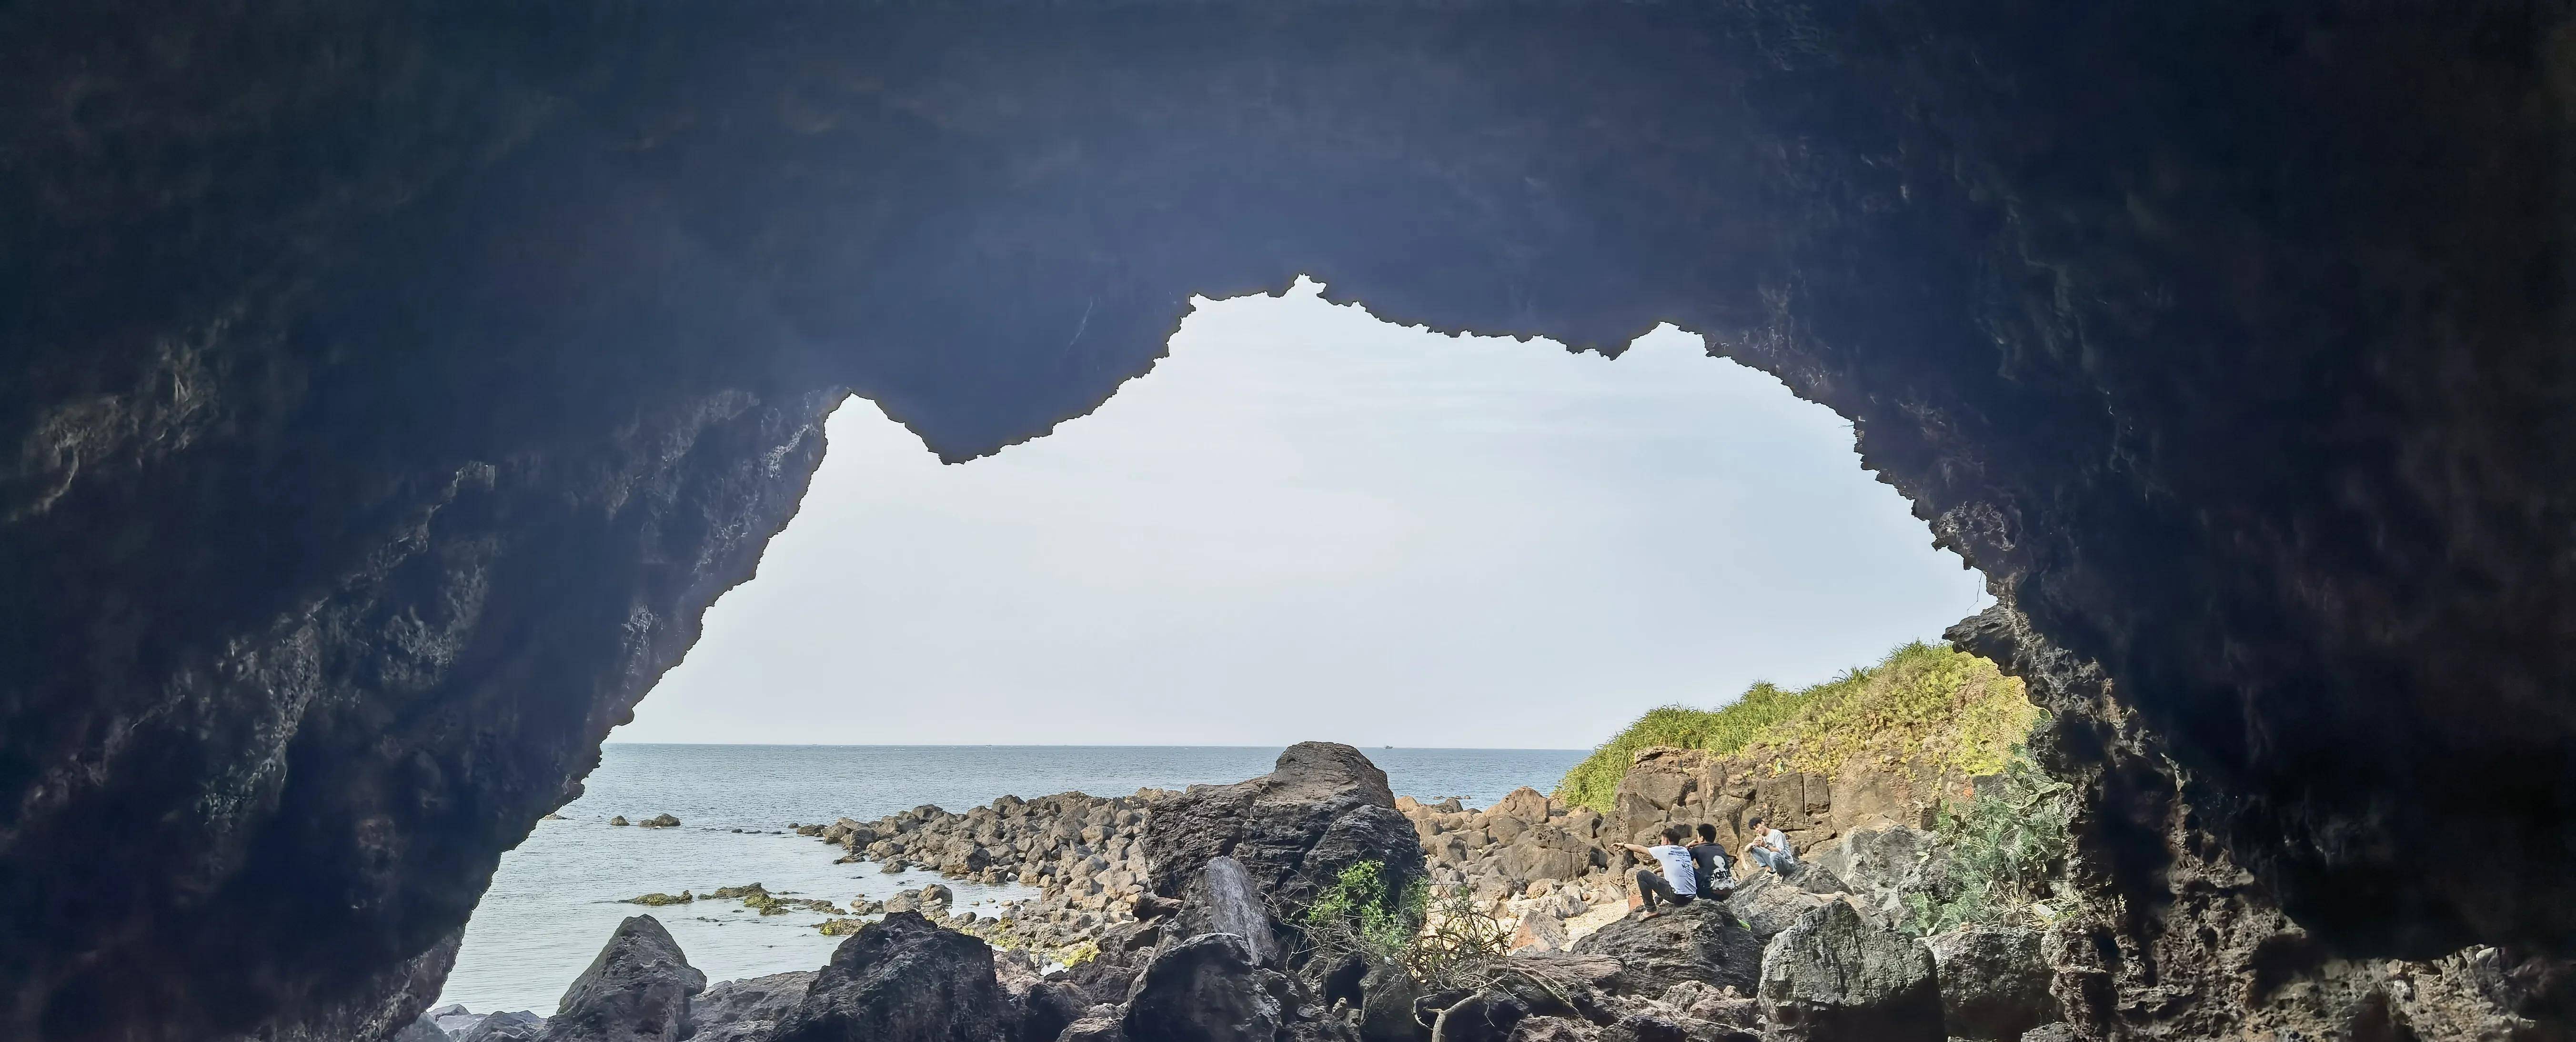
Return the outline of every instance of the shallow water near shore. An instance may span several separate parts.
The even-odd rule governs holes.
[[[957,892],[957,909],[989,913],[1002,902],[1035,894],[1017,886],[987,887],[917,871],[888,876],[871,863],[832,864],[842,849],[783,832],[790,823],[826,822],[845,816],[865,820],[930,803],[956,812],[1007,795],[1031,797],[1073,790],[1111,797],[1144,788],[1232,782],[1269,772],[1279,747],[806,746],[609,744],[580,797],[507,855],[469,925],[459,957],[437,1004],[462,1003],[478,1012],[524,1009],[547,1015],[621,919],[642,911],[659,919],[710,981],[820,967],[840,940],[812,929],[824,916],[806,911],[762,918],[730,900],[646,908],[621,902],[644,893],[709,890],[757,881],[776,894],[825,899],[845,907],[854,897],[877,899],[936,880]],[[1482,807],[1521,785],[1549,789],[1587,750],[1366,749],[1398,793],[1428,799],[1456,796]],[[671,830],[608,826],[611,815],[639,821],[663,812],[684,822]]]

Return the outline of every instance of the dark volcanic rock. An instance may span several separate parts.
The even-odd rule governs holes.
[[[1271,924],[1271,912],[1242,863],[1227,855],[1208,859],[1202,872],[1183,889],[1181,909],[1170,924],[1163,927],[1165,936],[1186,938],[1211,933],[1225,933],[1243,937],[1261,964],[1278,968],[1283,958]]]
[[[455,1035],[456,1042],[529,1042],[540,1038],[544,1034],[546,1019],[535,1015],[529,1011],[497,1012],[486,1016],[465,1032]]]
[[[1134,1042],[1274,1042],[1287,1027],[1294,998],[1288,977],[1261,966],[1252,948],[1240,935],[1203,934],[1170,947],[1157,955],[1138,977],[1124,1016],[1124,1032]]]
[[[1007,1037],[1011,1013],[995,973],[991,949],[981,940],[934,926],[915,912],[894,912],[842,942],[794,1009],[777,1024],[773,1042],[992,1042]]]
[[[1396,811],[1384,774],[1352,746],[1308,741],[1290,747],[1279,756],[1272,774],[1227,786],[1198,786],[1158,806],[1145,837],[1154,893],[1181,898],[1213,857],[1228,856],[1241,864],[1263,899],[1276,908],[1303,908],[1346,867],[1365,861],[1381,863],[1394,892],[1422,874],[1422,853],[1411,823]]]
[[[1921,943],[1894,930],[1872,926],[1852,907],[1837,901],[1813,911],[1773,940],[1763,954],[1758,994],[1770,1038],[1778,1042],[1938,1042],[1945,1038],[1942,1005],[1933,958]]]
[[[1604,926],[1576,942],[1572,951],[1579,955],[1607,956],[1618,960],[1622,969],[1603,986],[1637,994],[1659,994],[1670,985],[1690,979],[1751,994],[1760,977],[1763,946],[1719,901],[1695,901],[1650,920],[1635,915]]]
[[[1946,1034],[1957,1038],[2017,1042],[2028,1030],[2062,1019],[2062,1011],[2050,991],[2054,973],[2044,959],[2039,935],[2033,931],[1998,927],[1968,927],[1924,939],[1937,967]]]
[[[0,589],[0,1005],[0,1038],[372,1037],[418,1015],[422,960],[462,926],[502,853],[575,792],[603,737],[694,639],[703,608],[750,572],[821,454],[820,417],[856,387],[956,461],[1042,433],[1151,367],[1191,296],[1272,289],[1307,271],[1392,319],[1609,349],[1667,319],[1852,421],[1862,459],[1992,582],[2005,611],[2102,680],[2052,704],[2074,716],[2055,768],[2082,777],[2111,953],[2181,945],[2250,893],[2329,953],[2434,959],[2474,941],[2565,948],[2576,932],[2576,554],[2570,411],[2564,4],[1973,3],[745,5],[683,0],[592,17],[551,4],[33,2],[0,8],[0,286]],[[2106,1011],[2239,1002],[2250,966],[2163,950],[2097,967]],[[2238,877],[2179,929],[2156,933],[2164,880]],[[2421,871],[2428,836],[2472,837],[2479,854]]]
[[[650,914],[625,918],[591,964],[566,991],[555,1014],[547,1019],[541,1037],[546,1042],[678,1042],[689,1020],[690,999],[705,988],[705,975],[691,966],[668,932]]]
[[[753,978],[720,982],[710,985],[692,1001],[690,1042],[765,1042],[777,1022],[783,1019],[802,999],[818,973],[811,971],[797,971]]]

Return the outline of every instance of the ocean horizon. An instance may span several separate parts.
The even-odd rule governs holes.
[[[1008,795],[1028,798],[1076,790],[1102,797],[1237,781],[1267,773],[1283,746],[907,745],[609,742],[583,791],[503,859],[465,934],[456,964],[437,1004],[461,1003],[478,1012],[525,1009],[546,1016],[623,918],[645,912],[660,920],[710,982],[820,967],[840,940],[815,931],[820,914],[757,915],[730,901],[647,907],[623,903],[631,897],[761,882],[770,892],[847,903],[939,882],[956,892],[958,910],[988,911],[1035,892],[1015,885],[984,886],[917,869],[889,876],[872,863],[833,864],[842,849],[791,833],[790,826],[847,817],[866,820],[927,804],[958,812]],[[1456,797],[1471,806],[1486,806],[1521,785],[1547,790],[1590,750],[1382,747],[1360,749],[1387,774],[1393,792],[1427,800]],[[667,812],[682,821],[675,829],[608,826],[614,815],[638,821]]]

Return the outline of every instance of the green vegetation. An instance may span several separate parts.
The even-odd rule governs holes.
[[[1392,892],[1381,862],[1362,861],[1342,870],[1333,885],[1322,892],[1298,920],[1298,925],[1318,945],[1348,947],[1373,956],[1397,958],[1420,929],[1428,902],[1426,884],[1416,879],[1401,894]]]
[[[1398,967],[1423,986],[1436,990],[1483,983],[1503,961],[1510,935],[1462,889],[1434,898],[1423,880],[1413,880],[1398,893],[1392,887],[1380,862],[1364,861],[1346,868],[1301,914],[1285,918],[1299,926],[1306,958],[1336,960],[1359,954],[1373,964]]]
[[[2069,819],[2073,809],[2069,784],[2046,776],[2025,754],[2015,753],[1994,782],[1980,785],[1977,795],[1962,808],[1944,805],[1936,829],[1940,841],[1935,855],[1947,863],[1927,892],[1906,894],[1911,930],[1926,935],[1972,923],[2008,924],[2027,919],[2047,920],[2070,909],[2039,903],[2051,896],[2067,855]]]
[[[1787,690],[1766,682],[1753,684],[1737,701],[1713,711],[1671,705],[1651,711],[1600,746],[1562,779],[1554,795],[1565,802],[1611,812],[1618,785],[1640,749],[1657,746],[1699,749],[1752,762],[1768,761],[1773,773],[1792,771],[1832,775],[1855,761],[1882,768],[1912,766],[1972,777],[2001,771],[2040,712],[2029,704],[2020,679],[2003,676],[1990,660],[1941,646],[1917,642],[1898,647],[1879,663],[1806,688]]]

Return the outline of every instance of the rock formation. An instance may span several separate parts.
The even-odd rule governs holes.
[[[1422,856],[1416,831],[1396,807],[1384,773],[1351,746],[1307,741],[1284,750],[1270,775],[1226,786],[1192,786],[1186,793],[1158,804],[1147,826],[1145,841],[1152,892],[1175,899],[1204,873],[1208,860],[1224,855],[1239,863],[1266,900],[1282,907],[1303,908],[1344,869],[1366,861],[1384,867],[1389,891],[1400,893],[1409,882],[1422,876]]]
[[[898,911],[843,941],[794,1007],[779,1019],[770,1038],[777,1042],[988,1042],[1009,1036],[1010,1012],[996,975],[991,949],[980,940],[933,926],[916,913]]]
[[[666,930],[649,914],[624,919],[592,963],[566,991],[555,1014],[546,1019],[541,1042],[679,1042],[689,1022],[690,999],[706,987],[705,975],[691,966]]]
[[[1771,1039],[1801,1042],[1938,1042],[1945,1037],[1941,996],[1933,956],[1921,943],[1894,930],[1872,925],[1845,903],[1831,902],[1810,912],[1772,941],[1763,956],[1758,994]]]
[[[2015,666],[2069,721],[2054,763],[2093,801],[2083,861],[2109,906],[2079,949],[2105,953],[2069,1014],[2103,1027],[2187,990],[2218,1025],[2277,969],[2446,959],[2491,946],[2515,968],[2576,936],[2576,626],[2567,370],[2566,8],[2559,5],[1899,2],[1873,4],[977,5],[263,5],[247,8],[37,0],[0,12],[0,207],[13,305],[0,311],[0,630],[0,1035],[41,1039],[386,1036],[417,1017],[500,854],[575,792],[603,737],[692,642],[704,607],[750,573],[820,457],[822,416],[858,392],[960,461],[1042,433],[1151,367],[1191,295],[1249,293],[1310,273],[1390,319],[1609,349],[1667,319],[1851,420],[1864,462],[1909,498],[1935,538],[1983,570],[2031,651]],[[2417,872],[2426,835],[2474,835],[2483,855]],[[2172,930],[2155,919],[2177,878],[2219,888],[2182,904]],[[2203,925],[2236,957],[2192,958]]]
[[[691,1032],[685,1036],[688,1042],[768,1042],[776,1025],[801,1002],[818,974],[812,971],[796,971],[748,979],[727,981],[710,985],[691,1002]]]
[[[2054,974],[2044,957],[2039,934],[2025,929],[1972,926],[1927,938],[1924,944],[1936,963],[1945,1031],[1952,1038],[2017,1042],[2030,1030],[2062,1020],[2062,1012],[2050,990]]]
[[[1617,960],[1621,969],[1604,981],[1605,986],[1640,993],[1659,993],[1675,983],[1695,981],[1751,994],[1760,977],[1764,946],[1718,901],[1695,901],[1660,917],[1623,919],[1590,934],[1572,947],[1576,954],[1605,956]]]

